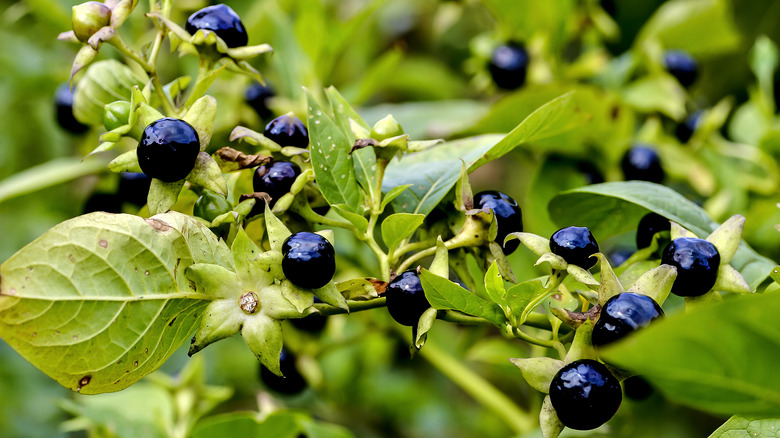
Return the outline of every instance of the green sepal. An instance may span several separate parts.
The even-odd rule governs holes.
[[[500,244],[496,242],[491,240],[488,244],[489,250],[492,256],[497,263],[501,276],[507,280],[513,283],[517,283],[517,280],[506,257]]]
[[[241,331],[242,336],[247,345],[263,366],[278,376],[283,376],[280,367],[280,356],[283,345],[282,328],[280,322],[261,313],[258,313],[246,318],[245,322]]]
[[[307,183],[315,181],[315,175],[313,169],[306,169],[296,178],[291,187],[289,192],[294,195],[296,195],[302,191]]]
[[[694,238],[699,237],[692,232],[686,229],[679,224],[673,221],[670,222],[671,227],[670,232],[670,237],[672,241],[678,238]]]
[[[445,278],[449,278],[449,256],[448,251],[440,235],[437,239],[435,256],[428,270],[433,274]]]
[[[379,297],[375,287],[372,282],[365,278],[357,278],[354,279],[336,283],[336,287],[345,299],[350,300],[366,300],[375,299]]]
[[[85,159],[93,155],[110,150],[114,149],[117,143],[112,141],[103,141],[92,151],[83,158]]]
[[[197,158],[193,169],[185,179],[194,184],[226,197],[228,194],[227,184],[223,176],[221,169],[214,159],[207,152],[200,152]]]
[[[191,356],[214,342],[227,338],[239,332],[248,316],[240,309],[237,299],[233,298],[226,298],[213,301],[206,308],[201,319],[199,327],[190,346],[188,353]]]
[[[266,202],[265,209],[265,214],[264,214],[266,225],[266,230],[270,244],[272,249],[281,252],[283,242],[292,234],[289,230],[273,213]]]
[[[234,239],[231,247],[231,251],[236,272],[244,285],[249,285],[255,288],[263,287],[272,283],[274,279],[267,275],[269,267],[260,256],[264,254],[258,247],[249,237],[243,228],[239,228]]]
[[[293,157],[299,155],[307,155],[311,152],[308,149],[291,146],[283,146],[280,152],[283,156],[288,157]]]
[[[706,240],[715,245],[719,253],[721,266],[729,264],[733,257],[741,240],[741,237],[745,221],[745,217],[740,215],[734,215],[722,224],[709,235]]]
[[[719,270],[715,285],[713,286],[712,290],[740,293],[751,293],[753,292],[741,274],[729,264],[721,264]]]
[[[197,132],[200,142],[200,150],[204,151],[208,146],[212,137],[214,121],[216,117],[217,109],[217,101],[213,96],[205,95],[194,102],[182,119],[193,127]]]
[[[142,132],[148,125],[157,120],[164,118],[164,115],[157,110],[153,107],[149,105],[145,102],[139,102],[138,107],[133,113],[135,113],[130,117],[134,117],[135,126],[139,126]]]
[[[271,152],[278,152],[282,150],[281,146],[272,140],[267,138],[262,134],[242,126],[236,126],[232,131],[229,138],[231,142],[238,140],[248,143],[255,146],[260,146]]]
[[[408,141],[407,148],[407,152],[411,153],[412,152],[420,152],[428,149],[435,145],[444,143],[444,139],[435,139],[431,140],[413,141]]]
[[[566,268],[567,273],[573,277],[574,279],[590,288],[594,288],[599,287],[599,283],[593,276],[590,272],[577,265],[568,264]]]
[[[331,230],[328,229],[324,230],[319,230],[314,233],[323,237],[331,243],[331,245],[335,245],[335,233]]]
[[[473,193],[470,185],[468,173],[465,163],[461,159],[461,169],[459,178],[456,184],[455,195],[455,206],[460,212],[465,212],[474,208],[473,201]],[[503,245],[504,242],[499,242]]]
[[[104,126],[108,132],[116,131],[117,133],[120,128],[124,128],[127,130],[121,133],[121,135],[129,131],[129,120],[131,109],[131,104],[129,101],[121,100],[120,100],[104,105],[103,122]],[[105,134],[101,137],[101,141],[109,141],[104,138]],[[116,139],[112,139],[111,141],[118,141],[118,136]]]
[[[81,70],[90,64],[96,57],[99,52],[94,49],[88,45],[84,45],[79,51],[74,59],[71,70],[70,78],[70,82],[72,86],[73,77]]]
[[[310,292],[301,289],[292,284],[288,279],[281,282],[281,290],[283,297],[289,301],[298,311],[300,313],[314,304],[314,295]]]
[[[551,253],[551,250],[549,246],[549,239],[530,233],[520,232],[514,232],[507,235],[504,244],[514,238],[519,239],[523,245],[536,254],[541,257],[545,254]]]
[[[213,297],[216,299],[234,299],[241,295],[240,285],[240,281],[236,273],[224,267],[218,265],[201,263],[197,263],[189,266],[185,272],[186,277],[194,283],[196,291]]]
[[[349,311],[349,307],[347,302],[343,295],[341,294],[333,281],[320,288],[310,290],[325,303],[344,310]]]
[[[273,48],[268,44],[259,44],[261,45],[247,46],[238,47],[232,48],[227,48],[226,53],[232,58],[236,60],[245,60],[253,58],[261,54],[273,52]]]
[[[598,291],[598,303],[602,305],[610,298],[623,292],[624,290],[622,285],[615,274],[606,256],[602,253],[598,253],[593,256],[598,258],[600,263],[600,283]]]
[[[255,260],[259,268],[267,272],[270,277],[274,279],[281,279],[285,278],[281,265],[283,257],[282,252],[275,250],[271,250],[260,253]]]
[[[150,215],[154,215],[167,212],[177,201],[180,193],[185,183],[183,180],[172,182],[165,182],[153,177],[150,187],[147,199],[147,203]]]
[[[105,26],[96,32],[88,39],[87,44],[98,52],[100,46],[103,42],[111,40],[116,34],[116,30],[109,26]]]
[[[556,373],[564,366],[564,362],[553,358],[545,357],[535,357],[531,358],[513,358],[507,359],[519,369],[523,377],[530,386],[541,393],[548,394],[551,382]]]
[[[533,266],[537,266],[543,263],[549,263],[553,270],[566,271],[569,264],[561,257],[551,252],[548,252],[541,255],[537,260]]]
[[[675,280],[677,276],[677,269],[673,266],[664,264],[647,272],[640,276],[628,290],[630,292],[648,296],[654,300],[661,306],[668,297],[670,293]]]
[[[404,136],[404,130],[395,118],[391,115],[387,115],[375,123],[371,129],[369,135],[370,138],[380,142],[389,138]],[[364,137],[356,137],[359,138],[366,138]]]
[[[136,6],[139,0],[119,0],[118,2],[114,2],[111,15],[110,26],[116,29],[120,27],[132,12]]]
[[[171,100],[176,101],[181,98],[183,94],[187,89],[192,79],[190,76],[182,76],[175,79],[162,87],[165,93]]]
[[[568,364],[574,361],[582,359],[588,359],[597,360],[597,355],[592,343],[591,339],[593,327],[593,323],[590,319],[586,319],[575,331],[575,336],[565,358],[564,362]]]
[[[138,162],[137,151],[134,149],[118,156],[108,163],[108,168],[112,171],[117,173],[122,172],[130,172],[137,173],[142,171]]]
[[[418,321],[415,333],[414,346],[418,351],[423,347],[427,339],[427,334],[433,326],[438,313],[437,309],[430,307],[422,314]]]
[[[243,289],[253,291],[258,298],[259,304],[259,311],[256,313],[260,313],[277,320],[301,317],[302,312],[297,309],[295,305],[288,300],[284,295],[282,285],[278,284],[270,284],[253,288],[247,287],[246,282]]]
[[[361,123],[351,118],[349,118],[350,129],[355,138],[362,139],[369,138],[370,134],[370,130],[363,124],[366,122]]]
[[[564,426],[557,415],[557,413],[552,405],[549,395],[544,398],[539,416],[540,429],[544,438],[557,438],[563,430]]]

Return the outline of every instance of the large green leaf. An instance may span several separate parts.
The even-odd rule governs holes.
[[[505,321],[504,313],[498,305],[481,298],[445,278],[433,274],[426,269],[422,269],[420,279],[427,299],[433,307],[444,310],[451,309],[457,310],[469,315],[484,318],[500,327]]]
[[[89,394],[118,391],[125,388],[159,367],[191,334],[210,299],[207,295],[196,293],[184,274],[186,268],[195,263],[219,264],[232,269],[230,251],[204,226],[190,217],[177,213],[162,214],[149,219],[123,214],[92,213],[61,223],[21,250],[0,266],[0,336],[27,360],[67,388]]]
[[[280,412],[269,415],[265,420],[259,422],[257,413],[245,412],[234,412],[206,418],[198,424],[192,434],[192,438],[219,438],[227,436],[244,437],[260,437],[293,438],[299,435],[301,428],[297,414],[286,412]]]
[[[780,334],[769,322],[774,321],[780,311],[780,294],[741,296],[709,306],[696,307],[692,312],[667,318],[601,352],[601,356],[610,363],[639,374],[646,378],[672,400],[714,413],[771,416],[780,412],[780,382],[777,378],[777,365],[780,361]]]
[[[362,195],[356,179],[354,165],[350,153],[353,143],[347,135],[322,108],[312,94],[307,91],[308,117],[308,124],[311,147],[311,158],[317,184],[322,194],[331,205],[338,204],[344,204],[353,212],[360,211],[359,207],[362,201]]]
[[[709,436],[709,438],[776,438],[780,429],[780,419],[776,418],[767,419],[751,418],[747,418],[740,416],[733,416]]]
[[[553,198],[548,207],[551,218],[560,226],[576,225],[589,227],[597,239],[604,239],[609,236],[635,229],[641,217],[650,211],[657,213],[680,224],[701,237],[705,237],[719,225],[712,221],[704,210],[675,191],[662,185],[638,181],[597,184],[567,191]],[[743,242],[739,247],[731,263],[743,276],[750,286],[754,289],[766,279],[776,264],[770,260],[761,256]]]

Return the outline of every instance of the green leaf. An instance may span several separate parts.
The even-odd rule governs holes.
[[[546,289],[540,279],[535,279],[516,284],[509,289],[506,294],[506,300],[507,304],[515,316],[527,315],[533,309],[528,307],[531,302],[545,293]]]
[[[434,308],[442,310],[457,310],[469,315],[483,318],[500,327],[505,321],[504,314],[499,306],[475,295],[455,283],[431,273],[427,269],[422,269],[420,276],[421,282],[427,299]]]
[[[315,172],[316,180],[324,198],[332,205],[337,204],[345,204],[351,212],[358,212],[362,201],[361,193],[357,181],[353,162],[350,153],[353,143],[345,132],[341,130],[323,109],[311,93],[307,91],[308,117],[308,125],[310,137],[312,166]]]
[[[394,187],[387,192],[384,196],[381,203],[380,211],[384,211],[385,207],[396,198],[401,195],[404,191],[413,184],[407,184],[400,186]]]
[[[741,296],[709,306],[701,305],[689,313],[676,315],[660,321],[601,352],[601,356],[608,362],[641,375],[646,378],[671,400],[716,414],[775,415],[780,411],[780,382],[776,378],[776,369],[780,356],[780,337],[767,323],[775,320],[780,310],[780,294]]]
[[[424,221],[425,216],[420,214],[396,213],[385,218],[381,225],[382,238],[386,246],[391,250],[397,247],[400,242],[411,236]]]
[[[471,163],[467,162],[470,172],[483,165],[504,155],[521,144],[534,142],[562,134],[584,125],[589,121],[590,116],[581,110],[574,97],[576,93],[570,92],[559,97],[543,105],[527,117],[508,134],[486,152],[475,162]]]
[[[504,285],[504,281],[499,272],[497,262],[494,261],[489,268],[485,275],[484,281],[487,294],[493,302],[504,308],[506,304],[506,290]]]
[[[349,210],[349,206],[345,204],[339,204],[335,205],[332,205],[332,207],[338,214],[351,223],[355,226],[360,233],[365,233],[368,228],[368,220],[363,216],[359,214],[353,212]]]
[[[676,79],[668,74],[661,73],[656,75],[644,77],[628,85],[622,92],[622,96],[626,103],[639,111],[650,113],[658,111],[675,120],[681,120],[686,114],[685,104],[686,98],[685,91]]]
[[[745,417],[736,415],[732,417],[711,434],[708,438],[772,438],[777,437],[778,431],[780,431],[780,419],[776,418],[763,418]]]
[[[297,418],[298,414],[283,411],[279,411],[270,415],[260,422],[257,413],[247,412],[235,412],[213,416],[200,421],[195,427],[192,434],[192,438],[222,438],[226,436],[243,437],[258,437],[295,438],[300,433],[301,429]]]
[[[173,212],[148,219],[122,214],[92,213],[59,224],[6,261],[0,268],[0,336],[27,360],[65,387],[88,394],[117,391],[125,388],[159,367],[193,332],[209,300],[208,295],[196,293],[183,271],[193,263],[225,263],[226,249],[207,228],[188,216]]]
[[[106,162],[99,159],[91,159],[84,162],[77,158],[60,158],[32,167],[0,181],[0,203],[9,199],[37,191],[45,188],[57,186],[82,176],[101,173],[107,171]]]
[[[706,236],[717,228],[718,224],[712,221],[704,210],[675,191],[664,186],[640,181],[606,183],[588,186],[564,192],[553,198],[548,207],[550,215],[559,226],[577,225],[589,227],[598,240],[635,229],[640,219],[650,210],[675,222],[701,236]],[[776,263],[759,255],[743,241],[730,264],[741,273],[752,289],[756,288],[769,274]]]

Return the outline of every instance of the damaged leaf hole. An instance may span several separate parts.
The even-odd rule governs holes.
[[[248,291],[241,295],[239,299],[239,305],[243,312],[247,314],[252,314],[256,312],[259,303],[257,296],[254,292]]]

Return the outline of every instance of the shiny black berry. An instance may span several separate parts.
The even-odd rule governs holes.
[[[206,7],[192,14],[188,19],[186,25],[186,31],[193,35],[197,30],[202,29],[213,31],[231,48],[236,47],[246,46],[248,42],[248,36],[245,28],[238,15],[229,6],[222,4]]]
[[[303,318],[289,320],[293,326],[300,330],[312,333],[317,333],[323,330],[327,323],[327,317],[321,314],[315,313],[316,314],[311,314]],[[314,297],[314,302],[317,303],[323,303],[318,297]]]
[[[56,118],[60,127],[69,132],[76,134],[80,134],[86,132],[90,127],[84,124],[83,124],[76,119],[73,113],[73,94],[68,84],[64,83],[58,87],[55,93],[55,100]]]
[[[648,296],[629,292],[624,292],[610,298],[603,306],[598,320],[593,328],[592,337],[592,343],[596,346],[602,346],[618,340],[638,329],[647,326],[653,321],[663,316],[664,312],[655,300]]]
[[[284,242],[282,246],[282,269],[288,280],[297,286],[311,289],[323,287],[331,280],[335,272],[335,251],[331,243],[323,237],[317,234],[309,232],[300,232],[291,235]]]
[[[677,275],[671,291],[678,296],[689,297],[701,296],[710,290],[714,285],[716,281],[721,258],[717,248],[711,243],[701,238],[676,238],[665,247],[662,257],[662,263],[677,267]]]
[[[499,46],[493,53],[488,67],[495,84],[502,89],[511,90],[517,89],[523,85],[525,81],[530,58],[525,48],[521,45],[517,43],[507,43],[509,44]]]
[[[676,136],[681,143],[687,143],[693,135],[699,124],[701,120],[702,112],[698,111],[689,116],[685,121],[677,126],[675,132]]]
[[[647,181],[655,183],[661,183],[665,176],[658,153],[654,149],[643,146],[634,146],[627,151],[622,160],[621,165],[624,176],[626,180],[638,180]]]
[[[664,55],[663,63],[667,71],[678,80],[683,87],[688,87],[696,81],[699,73],[699,66],[697,61],[686,52],[681,50],[669,50]]]
[[[550,248],[553,253],[563,258],[567,263],[576,265],[586,269],[593,267],[598,259],[589,257],[599,252],[599,246],[591,232],[587,227],[578,227],[572,226],[558,230],[551,236],[550,243]]]
[[[426,298],[417,272],[413,270],[408,270],[395,277],[388,285],[384,295],[386,298],[386,306],[392,318],[400,324],[407,326],[416,326],[419,319],[422,315],[431,305]]]
[[[301,172],[300,166],[292,162],[276,161],[272,163],[259,166],[255,171],[253,178],[253,190],[256,192],[266,192],[271,198],[270,206],[273,207],[276,202],[280,197],[289,192],[294,182]]]
[[[649,398],[653,392],[653,387],[645,379],[640,376],[631,376],[623,381],[623,386],[625,394],[628,398],[639,401]]]
[[[120,174],[120,179],[118,192],[120,197],[123,201],[131,203],[139,206],[144,206],[147,202],[148,193],[151,183],[151,178],[143,173],[132,173],[126,172]]]
[[[628,248],[620,247],[610,251],[610,252],[606,254],[611,266],[616,267],[621,265],[633,255],[634,251]]]
[[[172,118],[164,118],[153,122],[146,127],[143,133],[137,149],[138,162],[142,170],[147,176],[167,182],[172,182],[182,180],[192,171],[200,149],[199,137],[194,128],[185,121]]]
[[[270,87],[262,85],[258,82],[255,82],[248,87],[245,92],[245,100],[250,107],[252,107],[261,119],[268,119],[272,114],[267,101],[274,96],[274,92]]]
[[[474,209],[487,209],[492,210],[496,218],[497,224],[497,234],[495,240],[498,244],[502,246],[504,254],[508,255],[514,252],[517,248],[520,240],[514,239],[508,242],[504,246],[504,240],[510,233],[523,231],[522,214],[521,210],[516,201],[504,193],[496,191],[482,191],[473,196]]]
[[[669,219],[666,218],[656,213],[651,212],[642,217],[637,227],[636,241],[637,249],[647,248],[651,243],[654,235],[660,232],[670,231],[671,225]]]
[[[95,212],[122,213],[122,201],[120,197],[114,194],[106,193],[95,193],[88,198],[83,208],[83,213],[85,214]]]
[[[308,147],[309,141],[308,131],[302,121],[297,117],[291,113],[278,117],[270,122],[265,128],[263,135],[282,146],[292,146],[302,148]]]
[[[619,382],[603,364],[594,360],[583,359],[569,363],[559,370],[552,380],[549,394],[551,402],[561,422],[567,427],[578,430],[589,430],[597,428],[612,418],[617,411],[622,401],[622,391]]]
[[[295,395],[306,389],[307,383],[296,367],[296,357],[290,352],[283,348],[280,355],[280,365],[281,371],[284,377],[279,377],[260,364],[260,379],[267,388],[278,393],[288,395]]]

